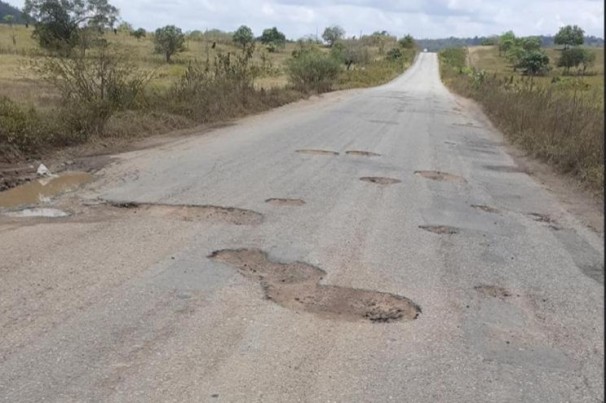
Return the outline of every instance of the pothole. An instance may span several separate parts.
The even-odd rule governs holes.
[[[296,152],[301,154],[320,155],[327,155],[336,156],[340,153],[333,151],[317,149],[298,149],[300,150],[296,150]]]
[[[255,211],[231,207],[227,207],[208,205],[180,205],[128,202],[110,202],[109,204],[116,208],[133,210],[136,213],[142,213],[148,216],[164,218],[171,218],[189,221],[203,220],[224,222],[237,225],[253,225],[260,224],[263,220],[263,215]]]
[[[323,270],[302,262],[281,263],[270,260],[266,253],[257,249],[233,249],[216,251],[207,257],[236,267],[241,275],[252,280],[259,281],[267,299],[273,301],[279,305],[297,312],[308,312],[326,318],[349,321],[364,320],[377,323],[382,322],[404,321],[416,319],[421,312],[421,308],[407,298],[388,293],[335,286],[328,286],[319,284],[326,274]]]
[[[415,171],[414,173],[428,179],[439,181],[447,181],[465,183],[466,181],[464,178],[459,176],[440,171]]]
[[[73,190],[93,179],[93,175],[83,172],[70,172],[57,176],[40,178],[2,192],[0,192],[0,207],[9,208],[17,207],[23,205],[29,205],[47,201],[53,197],[67,191]]]
[[[57,218],[68,217],[70,214],[64,211],[58,209],[52,208],[33,208],[29,209],[25,209],[17,211],[13,211],[5,213],[4,215],[9,217],[18,218]]]
[[[477,209],[481,210],[485,212],[492,213],[496,213],[494,214],[501,212],[497,209],[486,205],[480,205],[472,204],[471,207]]]
[[[394,184],[399,183],[402,181],[394,178],[382,177],[361,177],[360,180],[376,184],[383,185],[390,185]]]
[[[547,214],[533,213],[529,213],[528,216],[530,216],[534,221],[548,224],[549,228],[553,230],[558,231],[562,229],[556,220],[552,218],[548,215]]]
[[[506,298],[511,296],[512,294],[504,288],[502,287],[491,285],[481,285],[473,287],[476,291],[485,296],[496,298]]]
[[[515,166],[497,165],[484,165],[483,167],[488,170],[499,172],[510,173],[529,173],[525,170]]]
[[[361,156],[372,157],[377,157],[382,155],[377,153],[367,151],[351,150],[350,151],[346,151],[346,154],[349,155]]]
[[[279,198],[270,198],[265,201],[265,202],[271,204],[281,206],[300,206],[305,204],[305,201],[301,199]]]
[[[423,226],[419,226],[419,228],[424,230],[438,234],[446,234],[451,235],[459,233],[459,229],[455,227],[448,226],[444,226],[422,225]]]
[[[483,126],[479,126],[471,122],[468,122],[464,123],[455,123],[452,125],[457,126],[473,128],[481,129],[482,127]]]

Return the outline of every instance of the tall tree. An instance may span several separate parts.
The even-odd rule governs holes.
[[[284,46],[286,42],[286,36],[275,27],[269,28],[264,30],[260,38],[261,43],[268,46],[268,49],[273,50],[280,47]]]
[[[118,17],[118,9],[110,4],[105,0],[25,0],[24,14],[30,16],[35,23],[33,35],[42,47],[52,50],[65,50],[69,51],[79,44],[80,37],[84,30],[88,32],[95,31],[100,34],[108,27],[112,27]]]

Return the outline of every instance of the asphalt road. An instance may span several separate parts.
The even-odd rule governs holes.
[[[399,79],[382,87],[331,94],[248,118],[202,136],[188,137],[162,146],[123,154],[82,190],[52,203],[75,214],[57,219],[0,219],[0,399],[9,402],[69,401],[378,402],[596,402],[604,399],[603,238],[582,225],[547,189],[520,169],[504,149],[502,136],[440,83],[436,54],[426,53]],[[359,178],[386,178],[398,181],[367,181]],[[100,201],[120,202],[114,208]]]

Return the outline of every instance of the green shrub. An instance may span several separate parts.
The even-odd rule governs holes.
[[[330,91],[336,82],[340,71],[340,63],[334,58],[312,48],[301,52],[291,59],[288,63],[288,75],[290,83],[298,90],[307,91],[325,92]]]

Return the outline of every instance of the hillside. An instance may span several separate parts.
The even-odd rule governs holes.
[[[4,23],[4,17],[7,15],[13,15],[15,19],[15,23],[20,24],[26,23],[23,19],[21,10],[18,9],[0,0],[0,23]]]

